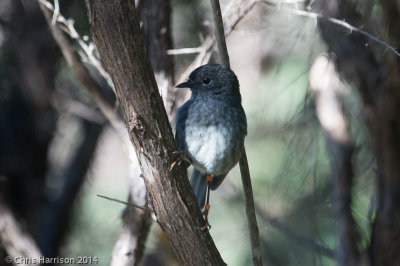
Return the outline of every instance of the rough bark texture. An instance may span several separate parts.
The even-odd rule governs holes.
[[[166,0],[141,0],[137,6],[138,11],[140,15],[141,27],[143,32],[145,45],[155,76],[160,93],[163,99],[166,110],[171,121],[174,116],[171,110],[173,100],[171,90],[174,84],[174,70],[173,57],[167,54],[167,50],[172,49],[171,26],[171,12],[170,1]]]
[[[350,80],[357,84],[364,101],[370,125],[373,146],[375,151],[378,167],[377,188],[378,198],[376,214],[372,230],[370,253],[371,265],[400,265],[400,205],[400,89],[400,59],[390,52],[386,52],[384,47],[367,46],[369,41],[366,37],[356,33],[349,34],[341,28],[322,20],[320,26],[323,37],[332,52],[336,53],[339,70]],[[359,25],[362,17],[354,2],[345,0],[327,1],[315,1],[314,8],[326,16],[341,18],[354,25]],[[386,16],[387,28],[387,37],[393,45],[398,47],[398,40],[399,6],[392,1],[381,1],[383,11]]]
[[[181,166],[174,168],[170,173],[169,168],[174,159],[172,154],[175,149],[175,144],[171,128],[160,96],[149,60],[146,55],[142,35],[139,26],[139,20],[134,5],[134,1],[116,0],[109,1],[87,0],[87,4],[92,34],[101,56],[115,84],[116,91],[130,136],[138,157],[148,192],[149,201],[153,208],[159,223],[167,235],[181,264],[186,265],[220,265],[224,264],[207,230],[201,231],[204,222],[185,173],[185,169]]]
[[[145,45],[154,72],[158,87],[168,114],[171,121],[174,116],[170,111],[171,102],[170,91],[174,84],[173,77],[173,62],[172,57],[167,54],[167,50],[172,48],[171,29],[171,10],[169,0],[143,0],[136,4],[139,15],[140,13],[141,28],[143,33]],[[142,259],[148,234],[153,221],[149,210],[142,210],[128,206],[124,209],[123,218],[123,229],[114,247],[111,264],[119,266],[126,265],[138,265]],[[130,189],[128,201],[142,206],[147,203],[146,190],[144,183],[139,173],[130,173],[129,183]],[[157,252],[154,256],[160,256],[161,252]],[[136,156],[134,161],[133,164],[137,164]],[[134,168],[132,164],[130,168]]]

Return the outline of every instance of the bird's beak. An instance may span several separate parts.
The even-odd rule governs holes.
[[[186,81],[188,82],[184,82],[180,84],[176,85],[176,88],[190,88],[192,84],[192,81],[190,80]]]

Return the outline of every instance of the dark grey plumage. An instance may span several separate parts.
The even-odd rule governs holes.
[[[227,174],[238,162],[243,152],[244,140],[247,130],[246,116],[242,107],[238,81],[236,75],[228,68],[222,65],[214,64],[210,64],[199,67],[190,74],[188,81],[178,85],[178,88],[189,87],[192,93],[191,99],[186,102],[179,110],[177,115],[176,130],[176,139],[179,151],[187,154],[191,160],[194,167],[190,180],[191,185],[196,195],[200,208],[204,207],[207,183],[206,179],[206,175],[212,175],[211,189],[214,190],[221,184]]]

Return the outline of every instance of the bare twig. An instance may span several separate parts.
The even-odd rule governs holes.
[[[124,132],[127,134],[125,126],[122,120],[115,111],[113,106],[106,97],[101,86],[91,76],[88,70],[81,61],[79,56],[68,38],[64,34],[57,25],[52,25],[52,19],[53,15],[51,10],[55,10],[47,0],[39,0],[39,3],[51,30],[53,36],[67,62],[74,71],[81,83],[88,89],[101,111],[112,125],[119,133]],[[59,14],[57,18],[61,18]]]
[[[225,36],[229,36],[246,15],[252,10],[256,3],[254,0],[236,0],[236,1],[228,5],[226,9],[223,13],[223,20],[225,23]],[[206,38],[206,39],[201,46],[201,51],[192,62],[186,69],[179,77],[177,81],[180,83],[184,81],[194,69],[200,66],[209,62],[215,43],[215,39],[210,36]],[[176,112],[178,106],[184,103],[183,102],[185,97],[184,90],[176,90],[175,92],[173,105],[171,108],[172,113]]]
[[[250,176],[249,168],[247,160],[245,149],[239,162],[245,198],[246,206],[246,212],[250,234],[250,237],[252,249],[252,256],[254,265],[263,265],[262,261],[260,243],[259,231],[256,218],[253,195]],[[229,58],[225,40],[224,28],[222,18],[220,7],[219,0],[210,0],[212,8],[215,28],[215,34],[218,46],[219,54],[220,59],[222,64],[227,65],[225,66],[230,67]]]
[[[253,0],[237,0],[234,4],[230,4],[227,8],[223,13],[223,21],[225,21],[225,37],[229,36],[246,15],[252,10],[256,2]],[[201,51],[184,73],[181,74],[178,80],[178,83],[183,82],[195,68],[203,64],[209,63],[208,62],[215,43],[215,39],[211,37],[208,37],[199,48]]]
[[[369,33],[346,22],[338,19],[327,17],[321,14],[286,7],[282,7],[283,4],[302,2],[302,0],[289,0],[285,1],[271,0],[237,0],[234,4],[230,4],[223,13],[223,19],[225,23],[225,37],[229,36],[240,22],[253,8],[257,4],[261,3],[278,8],[280,10],[284,10],[300,16],[310,17],[316,19],[325,19],[334,24],[347,28],[351,31],[358,32],[366,36],[372,40],[382,45],[392,51],[399,57],[400,53],[392,46]],[[201,51],[199,53],[190,65],[179,77],[177,81],[179,83],[183,82],[196,67],[208,63],[211,56],[211,53],[214,47],[215,41],[213,38],[208,37],[203,43],[201,47]],[[174,103],[171,109],[173,114],[177,109],[177,107],[181,105],[185,97],[184,95],[179,95],[185,92],[182,90],[176,90],[173,96]]]
[[[220,0],[210,0],[212,8],[215,31],[215,36],[218,48],[220,60],[221,60],[221,64],[226,65],[224,66],[230,67],[229,56],[226,44],[225,37],[224,28],[219,1]]]
[[[262,261],[261,252],[259,232],[256,216],[254,202],[253,193],[247,157],[245,149],[239,162],[244,193],[245,199],[246,214],[247,218],[250,235],[250,237],[252,248],[252,253],[253,261],[254,265],[262,265]]]
[[[125,147],[132,166],[137,164],[137,158],[130,141],[129,135],[124,123],[121,118],[115,110],[114,106],[108,100],[104,93],[102,87],[91,76],[88,70],[82,61],[88,62],[95,66],[102,76],[108,81],[109,85],[113,88],[113,84],[108,74],[103,68],[99,60],[94,55],[95,48],[93,43],[87,45],[73,27],[73,22],[64,18],[61,14],[57,13],[53,14],[53,18],[57,17],[56,24],[51,23],[52,12],[56,10],[47,0],[39,0],[40,6],[45,16],[51,30],[53,36],[60,48],[67,62],[74,71],[81,82],[84,86],[91,94],[101,111],[119,135]],[[129,247],[136,245],[134,254],[130,257],[136,256],[126,265],[131,265],[143,252],[144,240],[139,236],[147,236],[147,233],[142,233],[148,229],[151,223],[151,219],[148,219],[150,213],[148,209],[144,209],[143,220],[138,222],[141,234],[136,238],[137,242],[131,240],[136,237],[131,234],[133,223],[129,223],[128,226],[124,226],[124,230],[128,231],[128,237]],[[132,198],[140,198],[145,200],[146,196],[145,188],[143,184],[142,188],[144,191],[135,190],[136,194],[134,196],[131,191],[129,201]],[[77,41],[81,48],[80,57],[69,39],[66,35]],[[136,114],[131,111],[131,116],[132,122],[135,122]],[[141,208],[137,204],[129,203],[129,205]],[[138,183],[144,181],[137,175]],[[132,210],[126,210],[126,213],[132,214]],[[122,237],[127,236],[127,234],[123,234]],[[115,265],[122,265],[121,262]],[[124,215],[127,217],[133,215]]]
[[[360,261],[359,252],[357,246],[357,238],[358,236],[354,219],[351,210],[351,194],[353,173],[352,162],[353,147],[347,124],[347,119],[342,110],[342,106],[340,96],[345,90],[344,86],[341,82],[335,68],[335,64],[333,60],[325,56],[320,56],[315,61],[310,71],[309,77],[311,89],[315,93],[317,114],[319,120],[328,137],[328,147],[331,153],[331,166],[333,182],[333,207],[335,216],[337,223],[337,229],[339,240],[338,246],[337,259],[340,265],[358,265]]]
[[[137,208],[143,210],[148,210],[152,211],[149,207],[145,206],[140,206],[136,204],[129,202],[124,201],[113,198],[108,197],[103,195],[97,195],[97,197],[103,198],[108,200],[123,204],[129,206]]]
[[[123,225],[122,230],[114,246],[112,253],[112,258],[109,266],[124,266],[139,265],[142,260],[145,248],[145,244],[152,222],[152,214],[150,210],[141,210],[134,208],[130,208],[129,206],[124,209],[122,217],[123,221]],[[130,197],[129,201],[134,201],[134,199]]]
[[[54,0],[54,10],[53,14],[52,21],[51,20],[52,25],[55,25],[57,20],[57,18],[59,14],[60,9],[59,8],[59,2],[58,0]]]
[[[109,266],[122,266],[139,265],[143,257],[145,244],[149,231],[153,221],[151,217],[151,210],[148,204],[146,193],[146,189],[140,170],[137,166],[137,161],[136,157],[134,161],[135,165],[131,164],[129,172],[129,188],[128,205],[124,210],[122,216],[123,226],[122,224],[122,229],[112,251],[112,258]],[[144,206],[144,208],[131,208],[132,204],[138,206]]]
[[[59,27],[60,24],[53,25],[51,21],[53,16],[52,12],[55,10],[51,3],[46,0],[38,0],[41,9],[44,14],[52,33],[53,37],[59,46],[64,57],[77,76],[80,81],[92,96],[97,105],[106,118],[119,135],[128,151],[128,154],[132,161],[135,161],[135,153],[130,142],[128,133],[124,123],[112,104],[105,95],[101,86],[91,75],[81,60],[77,52],[69,39],[64,34],[65,30],[61,31],[62,27]],[[61,14],[57,14],[57,22],[61,21],[61,25],[68,25],[69,32],[66,33],[72,38],[76,38],[77,33],[74,28],[67,23],[65,18]]]
[[[59,9],[58,0],[54,2],[54,6],[46,0],[38,0],[42,5],[40,6],[46,8],[53,13],[51,23],[51,25],[56,26],[58,25],[59,29],[66,33],[70,38],[75,40],[81,49],[82,50],[78,52],[83,62],[87,63],[95,67],[100,74],[104,77],[110,87],[114,90],[114,86],[109,75],[102,65],[99,59],[95,55],[97,51],[93,42],[85,43],[87,36],[81,37],[74,27],[74,21],[71,19],[67,19],[61,14]]]
[[[394,47],[386,42],[382,40],[368,32],[354,26],[342,20],[330,17],[325,16],[322,14],[320,14],[313,12],[302,10],[290,8],[282,7],[278,7],[282,10],[287,11],[296,15],[318,19],[325,20],[337,25],[341,26],[351,31],[357,32],[365,36],[379,44],[384,46],[388,49],[392,51],[395,55],[400,56],[400,52]],[[270,6],[271,5],[275,6],[277,5],[277,1],[276,1],[257,0],[257,2],[263,3]]]
[[[203,48],[201,47],[198,47],[194,48],[188,48],[172,49],[168,50],[167,53],[169,55],[177,55],[190,54],[199,53],[203,51]]]

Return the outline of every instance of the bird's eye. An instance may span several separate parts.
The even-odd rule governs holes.
[[[208,78],[204,78],[203,81],[204,84],[209,84],[211,80]]]

